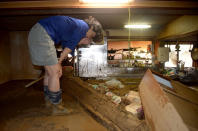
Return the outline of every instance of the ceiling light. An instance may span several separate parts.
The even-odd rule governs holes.
[[[94,4],[99,3],[129,3],[134,0],[80,0],[80,2],[87,3],[96,3]]]
[[[126,25],[123,27],[128,28],[135,28],[142,29],[151,28],[151,25]]]

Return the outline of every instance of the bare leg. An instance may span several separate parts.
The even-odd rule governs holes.
[[[44,86],[48,86],[48,80],[49,76],[47,70],[45,68],[44,81]]]
[[[59,64],[55,64],[57,65],[45,66],[44,65],[46,72],[47,70],[47,76],[45,80],[44,78],[44,83],[45,84],[47,84],[47,83],[45,83],[46,82],[48,81],[48,85],[48,89],[53,92],[61,91],[60,90],[60,84],[59,79],[61,75],[60,76],[60,72],[61,68]]]
[[[55,64],[57,65],[45,66],[45,69],[47,73],[46,75],[47,75],[46,79],[44,81],[44,85],[48,80],[48,89],[49,89],[48,93],[49,99],[47,99],[51,102],[50,106],[52,103],[52,110],[53,108],[52,113],[55,114],[67,114],[72,112],[72,111],[65,108],[62,103],[62,91],[60,89],[60,83],[59,78],[61,77],[62,73],[62,69],[60,65],[61,64]]]
[[[44,87],[43,88],[45,100],[46,107],[49,107],[51,103],[49,101],[49,95],[48,82],[48,78],[49,78],[47,70],[45,70],[44,79]]]

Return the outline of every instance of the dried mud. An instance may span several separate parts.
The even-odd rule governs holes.
[[[44,103],[42,88],[42,83],[40,82],[28,88],[25,88],[25,85],[31,81],[27,80],[21,81],[13,81],[0,85],[0,108],[1,106],[0,113],[0,130],[3,131],[86,131],[104,131],[108,130],[97,122],[80,106],[78,102],[71,97],[65,92],[63,88],[63,100],[68,108],[72,108],[75,113],[69,115],[61,116],[56,116],[50,115],[49,110],[45,108]]]

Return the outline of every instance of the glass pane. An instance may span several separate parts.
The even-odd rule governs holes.
[[[180,45],[180,50],[181,50],[179,54],[179,61],[185,62],[184,63],[184,67],[192,67],[192,63],[191,52],[189,52],[190,48],[191,48],[189,44],[187,45],[188,44],[184,45]]]
[[[192,49],[192,46],[189,44],[180,44],[179,60],[180,61],[183,63],[184,63],[184,67],[192,67],[192,63],[191,52],[188,51]],[[165,67],[176,67],[177,65],[177,52],[174,50],[176,50],[175,47],[177,45],[168,45],[170,46],[165,45],[165,47],[170,47],[169,57],[169,61],[167,62],[165,62]]]
[[[169,61],[167,62],[165,62],[165,67],[176,67],[177,65],[177,52],[175,50],[175,45],[169,45],[168,47],[170,48],[169,57]],[[166,45],[166,47],[167,47],[167,46]]]

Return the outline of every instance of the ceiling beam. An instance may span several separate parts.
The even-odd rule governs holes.
[[[71,15],[92,14],[90,15],[97,14],[102,14],[100,15],[107,14],[124,14],[122,15],[128,14],[128,9],[126,8],[65,8],[63,9],[0,9],[0,16],[7,16],[32,15]],[[147,15],[145,14],[160,15],[198,15],[198,8],[196,9],[163,9],[157,8],[159,9],[153,8],[134,8],[130,10],[132,14],[140,14]]]
[[[65,1],[53,1],[50,0],[46,1],[16,1],[4,2],[0,2],[0,9],[39,9],[45,9],[70,8],[129,8],[127,7],[134,8],[171,8],[186,9],[190,9],[195,8],[195,10],[198,6],[198,2],[176,1],[145,1],[133,2],[129,4],[122,4],[124,5],[116,4],[110,4],[112,5],[105,4],[101,5],[99,4],[95,5],[91,4],[84,4],[79,2]]]
[[[168,38],[172,39],[174,38],[174,39],[188,36],[198,32],[198,16],[194,15],[185,15],[183,16],[182,16],[173,21],[166,26],[157,37],[157,39],[170,39]]]

